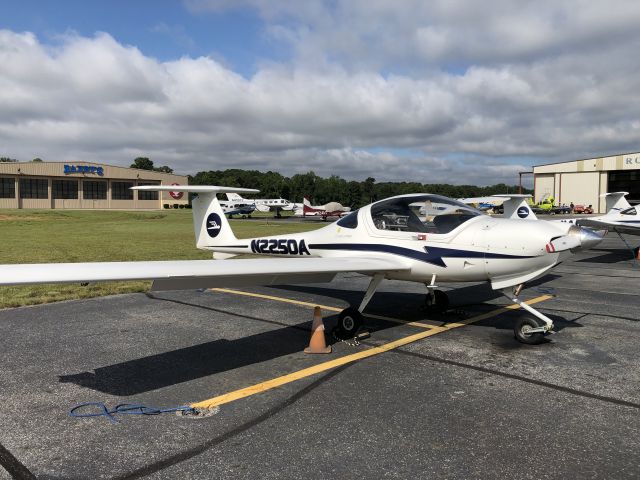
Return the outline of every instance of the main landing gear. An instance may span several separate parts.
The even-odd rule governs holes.
[[[510,291],[510,289],[503,289],[502,293],[512,301],[531,314],[517,320],[514,326],[514,336],[519,342],[530,345],[536,345],[542,343],[546,335],[553,333],[553,321],[548,317],[520,300],[518,297],[523,287],[522,283]]]
[[[384,274],[375,274],[372,278],[364,297],[360,305],[357,309],[353,307],[349,307],[340,312],[337,326],[334,328],[333,333],[338,339],[346,340],[354,337],[362,325],[364,320],[362,312],[371,299],[377,288],[384,277]]]
[[[449,307],[449,302],[448,295],[444,292],[436,288],[438,288],[435,284],[436,275],[434,274],[432,277],[430,284],[425,284],[428,290],[425,300],[425,305],[426,309],[430,312],[437,313],[443,313],[447,311]]]
[[[640,259],[640,246],[635,248],[632,248],[618,230],[614,228],[615,229],[613,229],[620,238],[623,241],[627,248],[631,253],[636,266],[640,267],[640,262],[637,260]]]

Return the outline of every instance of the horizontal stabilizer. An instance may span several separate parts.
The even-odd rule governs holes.
[[[47,283],[76,283],[108,281],[154,280],[154,290],[192,289],[214,286],[237,286],[264,285],[280,283],[312,283],[330,281],[336,273],[347,272],[374,273],[407,270],[411,268],[401,259],[396,260],[375,258],[300,258],[276,259],[162,261],[72,263],[32,264],[0,265],[0,285],[13,285]]]

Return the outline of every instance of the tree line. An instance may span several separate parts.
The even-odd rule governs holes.
[[[426,184],[415,182],[376,182],[375,178],[369,177],[362,181],[348,181],[336,175],[325,178],[319,176],[312,171],[287,177],[272,171],[262,172],[257,170],[228,169],[220,170],[202,171],[188,177],[190,185],[216,185],[260,189],[259,198],[283,198],[301,204],[303,197],[307,197],[315,204],[324,204],[334,201],[353,208],[358,208],[377,200],[397,195],[412,193],[429,193],[438,194],[453,198],[473,197],[518,192],[518,186],[503,183],[482,187],[472,185]],[[174,170],[167,166],[156,167],[148,157],[136,157],[130,167],[134,168],[170,173]],[[0,162],[15,162],[18,160],[8,157],[0,157]],[[523,193],[534,193],[531,189],[523,188]],[[32,162],[42,162],[41,158],[34,158]]]
[[[314,204],[323,204],[334,201],[353,208],[358,208],[371,202],[396,195],[412,193],[432,193],[454,198],[486,196],[494,194],[518,193],[518,186],[503,183],[482,187],[472,185],[426,184],[415,182],[376,182],[375,178],[369,177],[362,181],[348,181],[336,175],[325,178],[318,176],[312,171],[287,177],[273,171],[261,172],[256,170],[226,169],[227,170],[203,171],[189,177],[189,185],[216,185],[260,189],[259,198],[284,198],[299,204],[306,195]],[[523,188],[523,193],[534,193],[529,189]],[[245,195],[249,198],[253,195]]]

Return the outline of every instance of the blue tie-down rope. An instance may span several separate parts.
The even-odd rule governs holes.
[[[88,402],[77,405],[70,409],[69,416],[75,418],[81,418],[105,416],[113,423],[119,423],[114,415],[118,414],[129,415],[159,415],[164,413],[181,412],[195,413],[195,408],[188,406],[183,406],[168,408],[159,408],[137,404],[122,404],[116,405],[111,411],[103,402]],[[87,407],[94,407],[99,411],[86,413],[78,413],[79,410]]]

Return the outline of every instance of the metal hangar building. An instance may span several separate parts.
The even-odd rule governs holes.
[[[627,198],[631,204],[640,202],[640,153],[630,153],[625,154],[533,166],[534,182],[534,198],[537,203],[547,195],[553,196],[558,204],[592,205],[595,213],[606,213],[605,199],[600,197],[603,193],[622,191],[630,192]]]
[[[139,210],[162,209],[166,203],[172,207],[188,204],[188,196],[178,192],[136,192],[129,187],[147,185],[188,185],[188,177],[153,171],[84,162],[2,162],[0,166],[0,208],[33,209],[106,209]]]

